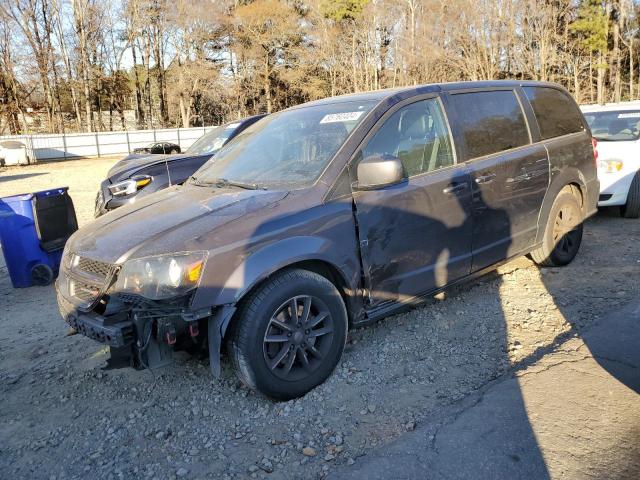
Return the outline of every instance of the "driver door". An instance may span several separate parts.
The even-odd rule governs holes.
[[[387,302],[402,302],[443,286],[470,273],[472,236],[471,213],[471,189],[470,176],[466,166],[456,164],[453,141],[440,99],[434,97],[402,104],[388,112],[368,136],[356,156],[353,171],[359,160],[372,155],[393,155],[401,160],[407,178],[404,182],[374,190],[354,191],[354,198],[366,287],[369,291],[371,308]]]

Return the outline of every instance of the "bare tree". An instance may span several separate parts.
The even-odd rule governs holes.
[[[4,17],[12,19],[22,32],[34,56],[44,96],[47,123],[52,131],[60,128],[54,124],[55,109],[53,92],[49,75],[52,62],[52,47],[48,33],[51,31],[49,9],[51,4],[46,0],[3,0],[0,4],[0,11]]]
[[[433,82],[511,78],[547,80],[565,85],[581,102],[636,99],[640,91],[640,66],[637,60],[640,30],[638,0],[172,0],[0,0],[0,14],[5,23],[0,30],[0,81],[3,128],[14,131],[27,129],[23,114],[28,106],[44,121],[28,123],[45,131],[127,129],[126,110],[134,109],[137,128],[178,125],[186,126],[225,121],[260,112],[272,112],[313,98],[365,90]]]

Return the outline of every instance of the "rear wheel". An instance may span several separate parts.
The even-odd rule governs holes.
[[[551,267],[568,265],[579,252],[583,231],[583,215],[579,201],[571,191],[563,190],[556,198],[551,208],[545,229],[542,245],[531,253],[531,257],[538,265]]]
[[[232,327],[228,347],[235,371],[240,380],[249,387],[277,400],[287,400],[301,396],[326,380],[338,363],[344,349],[348,325],[346,310],[341,297],[334,285],[321,275],[305,270],[289,270],[273,276],[243,301],[238,313],[239,317]]]
[[[620,207],[620,213],[622,217],[627,218],[640,218],[640,172],[636,172],[632,182],[628,193],[627,200],[626,204]]]

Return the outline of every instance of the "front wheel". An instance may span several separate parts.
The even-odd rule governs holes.
[[[625,218],[640,218],[640,172],[637,172],[633,179],[630,187],[625,205],[621,206],[620,209],[621,216]]]
[[[563,266],[569,264],[577,254],[579,250],[583,233],[583,217],[582,210],[577,198],[571,191],[562,190],[556,198],[551,208],[544,233],[542,245],[531,253],[531,258],[539,265],[547,267]]]
[[[277,400],[288,400],[303,395],[326,380],[338,363],[345,346],[348,325],[346,309],[340,294],[332,283],[322,276],[309,271],[296,269],[276,274],[259,287],[242,302],[230,334],[228,348],[236,374],[245,385]]]

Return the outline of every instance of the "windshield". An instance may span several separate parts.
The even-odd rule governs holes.
[[[592,132],[593,137],[600,141],[634,141],[640,139],[640,111],[609,111],[605,112],[589,112],[583,113],[586,119]]]
[[[231,183],[252,185],[263,188],[275,187],[298,188],[314,183],[351,132],[377,102],[342,102],[331,104],[312,106],[283,111],[269,116],[251,126],[218,152],[214,160],[208,162],[194,174],[194,183],[201,184]]]
[[[188,148],[185,153],[195,155],[215,154],[225,143],[239,125],[239,123],[234,123],[215,128],[201,137]]]

